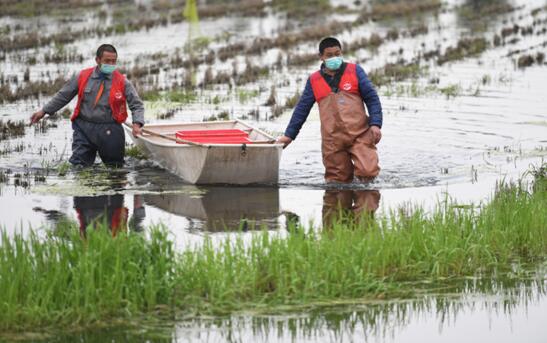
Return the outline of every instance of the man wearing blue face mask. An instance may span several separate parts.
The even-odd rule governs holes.
[[[368,181],[377,176],[380,170],[376,148],[381,138],[382,114],[382,108],[378,95],[363,69],[359,65],[345,62],[342,57],[342,50],[340,42],[336,38],[329,37],[322,40],[319,45],[319,57],[323,62],[319,70],[312,74],[307,82],[303,93],[294,111],[284,135],[276,141],[287,146],[296,138],[314,103],[318,102],[321,124],[322,148],[323,162],[325,169],[325,178],[327,182],[333,181],[347,183],[353,181],[354,177],[364,181]],[[368,111],[365,110],[364,103]]]
[[[130,81],[116,69],[117,55],[116,49],[111,44],[103,44],[96,50],[96,66],[82,70],[69,81],[63,87],[41,110],[34,113],[31,117],[31,125],[42,119],[46,114],[53,115],[72,100],[77,95],[78,97],[74,112],[71,118],[73,130],[72,155],[69,160],[73,165],[88,166],[93,165],[97,153],[105,164],[115,166],[123,166],[125,149],[125,136],[121,124],[128,118],[126,103],[128,104],[132,114],[132,129],[134,137],[141,134],[141,129],[144,124],[144,105]]]

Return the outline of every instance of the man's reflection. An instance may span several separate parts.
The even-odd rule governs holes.
[[[351,222],[360,223],[364,220],[371,220],[374,216],[374,212],[378,209],[381,196],[379,190],[326,190],[323,199],[323,204],[322,215],[324,228],[333,226],[333,224],[343,222]]]
[[[90,196],[78,197],[74,197],[74,207],[76,211],[82,236],[86,236],[86,229],[89,227],[96,228],[98,225],[105,224],[110,228],[113,236],[116,236],[118,232],[127,230],[128,226],[128,218],[129,210],[124,204],[124,195],[120,194],[114,195]],[[142,231],[142,225],[145,215],[143,203],[140,195],[134,195],[133,199],[134,203],[134,211],[129,223],[130,228],[135,231]]]

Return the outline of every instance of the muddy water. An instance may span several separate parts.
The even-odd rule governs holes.
[[[447,195],[461,203],[479,202],[488,198],[499,178],[516,179],[532,165],[538,165],[547,155],[547,102],[544,85],[547,75],[547,67],[538,64],[522,69],[516,67],[516,59],[523,53],[545,52],[545,9],[532,16],[531,11],[546,4],[546,1],[513,1],[516,11],[485,16],[478,23],[463,16],[461,8],[467,1],[448,1],[438,15],[370,22],[339,35],[346,42],[376,32],[383,35],[393,28],[403,29],[422,23],[429,28],[427,34],[403,37],[383,44],[377,49],[360,49],[345,58],[361,63],[367,71],[402,58],[408,61],[438,47],[455,46],[460,36],[484,36],[490,41],[501,29],[515,24],[524,27],[540,21],[532,35],[516,35],[518,41],[490,48],[482,54],[438,66],[433,62],[422,62],[425,71],[415,78],[379,88],[384,111],[383,139],[378,147],[382,169],[381,175],[371,184],[356,184],[334,188],[324,183],[320,147],[320,124],[317,109],[313,109],[297,140],[283,152],[279,185],[259,185],[251,187],[210,187],[189,185],[150,162],[129,158],[124,169],[113,171],[97,166],[91,171],[70,171],[61,177],[56,170],[70,155],[71,129],[67,120],[49,121],[46,130],[27,128],[25,136],[0,142],[0,171],[7,173],[8,181],[0,184],[0,222],[8,231],[37,229],[44,233],[60,219],[68,218],[85,224],[106,212],[110,219],[118,209],[128,209],[130,230],[141,231],[160,222],[169,227],[179,247],[201,242],[206,234],[219,241],[233,235],[251,235],[254,230],[265,228],[282,232],[290,220],[321,227],[324,214],[332,207],[333,199],[342,200],[348,206],[382,214],[393,208],[410,202],[430,207]],[[274,85],[279,105],[302,89],[307,77],[318,65],[272,67],[280,55],[309,53],[315,51],[315,41],[301,43],[289,51],[272,48],[248,59],[253,63],[272,64],[270,75],[242,86],[220,85],[200,90],[196,99],[187,104],[147,102],[147,120],[151,122],[198,121],[224,110],[276,135],[283,133],[292,112],[286,109],[279,118],[271,119],[271,109],[264,105]],[[286,14],[268,9],[264,16],[209,18],[201,20],[197,29],[180,23],[100,38],[88,37],[65,45],[64,49],[91,56],[96,45],[108,39],[117,46],[124,65],[131,66],[157,52],[172,54],[182,51],[190,38],[209,37],[211,50],[257,37],[272,37],[286,31],[297,31],[315,24],[309,18],[289,19]],[[545,295],[537,293],[534,301],[518,303],[511,314],[498,313],[495,306],[477,306],[481,303],[500,304],[502,298],[463,299],[453,306],[463,309],[449,321],[444,321],[433,305],[406,317],[405,325],[389,327],[384,335],[373,335],[376,341],[414,341],[418,335],[427,341],[460,341],[465,330],[476,330],[482,341],[539,341],[547,335],[536,322],[547,313]],[[251,316],[205,321],[182,322],[170,331],[174,341],[226,340],[299,341],[350,341],[356,337],[370,337],[370,327],[357,325],[360,308],[314,314],[263,318]],[[18,55],[39,56],[58,48],[47,46],[7,54],[0,64],[2,73],[21,82],[27,65]],[[31,80],[45,79],[48,71],[52,76],[69,74],[94,62],[90,58],[81,63],[43,63],[38,57],[38,64],[29,66]],[[48,99],[42,98],[0,104],[0,120],[24,120]],[[184,77],[186,70],[176,69],[170,72],[161,71],[154,79],[157,85],[168,86]],[[231,73],[234,65],[244,70],[246,55],[213,63],[214,70]],[[20,25],[23,29],[36,30],[36,21],[2,16],[1,25]],[[42,16],[41,22],[56,22],[47,28],[47,35],[59,32],[68,24]],[[357,15],[350,13],[333,13],[328,20],[352,21]],[[80,21],[72,28],[79,29],[96,25],[100,20],[91,15],[87,21]],[[192,71],[198,83],[207,67],[202,65]],[[173,109],[173,117],[160,121],[155,115]],[[393,316],[388,303],[371,306],[386,309],[386,316]],[[305,327],[310,320],[317,325],[313,328]],[[120,341],[126,333],[111,337]],[[257,117],[247,116],[250,111],[257,111]],[[86,340],[95,340],[92,333]]]

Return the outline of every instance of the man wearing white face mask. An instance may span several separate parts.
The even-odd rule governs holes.
[[[382,108],[378,95],[363,69],[359,65],[343,62],[341,44],[337,39],[329,37],[322,40],[319,45],[319,57],[323,62],[319,70],[312,74],[308,80],[304,91],[294,111],[284,135],[276,140],[286,147],[296,138],[314,103],[318,103],[320,113],[323,163],[325,167],[325,180],[329,181],[348,183],[353,181],[354,176],[363,181],[368,181],[377,176],[380,170],[376,148],[381,138],[382,114]],[[368,110],[368,115],[365,109],[364,104]]]
[[[73,130],[72,155],[69,160],[73,165],[88,166],[93,165],[97,152],[105,164],[115,166],[123,166],[125,149],[125,138],[123,129],[121,125],[128,118],[126,103],[128,104],[132,114],[133,130],[133,135],[138,136],[144,123],[144,105],[130,81],[116,69],[117,55],[116,49],[111,44],[103,44],[96,50],[96,66],[82,70],[74,76],[63,87],[42,109],[34,113],[31,117],[31,124],[38,122],[47,114],[52,115],[66,105],[77,95],[78,97],[76,106],[71,118]]]

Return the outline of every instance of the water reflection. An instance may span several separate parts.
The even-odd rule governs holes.
[[[235,230],[239,229],[244,230],[260,229],[265,227],[269,229],[278,229],[278,217],[280,216],[279,189],[271,187],[230,187],[195,187],[189,188],[182,194],[144,194],[144,200],[146,204],[159,208],[170,213],[185,217],[189,220],[189,229],[194,229],[212,231]]]
[[[130,219],[129,216],[129,211],[124,202],[124,195],[120,194],[114,195],[90,196],[74,197],[74,208],[76,212],[81,234],[85,236],[87,228],[95,228],[99,225],[106,224],[111,230],[114,237],[120,231],[126,231],[128,227],[135,231],[143,231],[142,223],[145,217],[145,211],[143,203],[141,195],[133,195],[133,206],[134,210]]]
[[[472,330],[473,340],[482,342],[521,341],[523,331],[527,332],[525,341],[542,341],[547,331],[542,324],[542,315],[547,309],[546,286],[544,282],[545,270],[538,270],[532,275],[518,279],[501,277],[495,280],[454,280],[432,284],[428,286],[414,284],[416,295],[411,299],[375,300],[362,300],[361,304],[321,306],[302,312],[293,312],[276,315],[236,315],[220,317],[200,317],[175,323],[167,321],[153,325],[140,325],[134,329],[108,330],[56,337],[52,342],[119,342],[132,341],[165,342],[342,342],[360,341],[373,342],[464,341],[470,336],[468,330]],[[469,320],[475,321],[475,328],[470,328]]]
[[[345,189],[341,190],[326,190],[323,197],[323,206],[322,211],[323,227],[329,227],[339,222],[351,222],[367,220],[373,218],[375,212],[379,206],[381,196],[379,190],[354,190]]]

